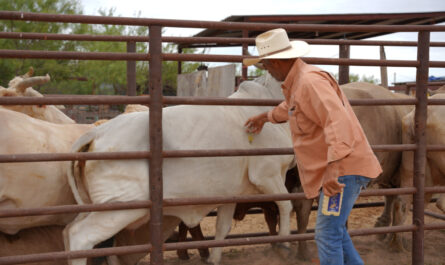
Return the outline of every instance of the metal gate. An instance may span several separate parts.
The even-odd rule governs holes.
[[[314,239],[312,234],[281,236],[266,236],[199,242],[163,243],[161,239],[162,213],[163,207],[182,205],[303,199],[305,194],[254,195],[238,196],[229,198],[215,197],[188,199],[163,199],[162,190],[162,159],[172,157],[202,157],[293,154],[293,149],[281,148],[246,150],[184,150],[162,151],[162,104],[225,105],[250,105],[275,106],[280,102],[276,100],[174,97],[162,96],[161,71],[161,61],[241,62],[246,56],[230,55],[176,54],[162,54],[162,42],[222,42],[230,41],[224,38],[196,38],[162,37],[161,27],[217,28],[222,29],[241,29],[247,31],[265,31],[279,26],[289,31],[373,32],[418,32],[417,53],[417,61],[347,59],[305,58],[304,61],[311,64],[416,67],[416,99],[393,100],[350,100],[352,105],[388,105],[392,104],[415,105],[416,143],[401,145],[380,145],[372,146],[375,151],[415,151],[414,167],[415,171],[414,187],[363,191],[360,196],[404,194],[414,194],[413,224],[400,226],[354,230],[350,231],[351,236],[364,235],[393,232],[413,232],[413,249],[412,256],[413,264],[423,264],[424,256],[423,250],[424,230],[431,229],[445,229],[445,223],[430,225],[424,225],[424,192],[445,193],[445,187],[424,187],[426,151],[445,151],[445,145],[426,145],[425,127],[428,104],[445,104],[445,100],[428,100],[426,91],[429,67],[445,67],[445,62],[429,61],[430,32],[445,31],[445,26],[381,25],[337,25],[283,24],[219,22],[115,17],[29,13],[9,11],[0,11],[0,20],[10,20],[148,26],[149,30],[149,37],[131,36],[97,36],[36,33],[0,32],[0,38],[42,39],[127,41],[129,53],[41,51],[11,50],[0,50],[0,58],[27,58],[50,59],[103,60],[149,61],[150,96],[141,96],[135,97],[133,91],[127,96],[75,96],[51,98],[0,98],[0,105],[105,104],[141,104],[150,105],[150,150],[146,152],[68,153],[46,154],[30,154],[0,155],[0,163],[50,161],[125,159],[149,159],[150,171],[150,201],[112,203],[97,205],[67,205],[52,207],[6,210],[0,212],[0,217],[11,217],[125,209],[150,208],[150,228],[152,232],[151,244],[68,252],[44,253],[0,258],[0,264],[14,264],[119,254],[150,252],[151,264],[163,264],[163,251],[188,248],[256,244]],[[348,45],[413,45],[407,42],[361,41],[332,40],[329,44]],[[134,53],[134,43],[139,41],[148,41],[150,54]],[[253,39],[242,38],[229,40],[240,44],[253,44]],[[127,75],[130,79],[128,83],[133,84],[134,68],[129,64]],[[443,42],[437,46],[445,46]]]

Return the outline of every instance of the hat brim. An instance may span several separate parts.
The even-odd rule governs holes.
[[[253,58],[249,58],[243,59],[243,64],[247,66],[253,65],[259,62],[264,59],[288,59],[300,57],[305,55],[309,53],[310,49],[309,45],[306,42],[302,41],[293,41],[289,43],[293,46],[289,49],[272,55],[261,57]]]

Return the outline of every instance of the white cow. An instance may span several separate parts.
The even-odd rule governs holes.
[[[432,144],[445,145],[445,105],[432,105],[428,107],[428,115],[426,123],[426,130],[427,144]],[[425,186],[445,186],[445,152],[427,152],[426,162],[425,182]],[[413,177],[414,169],[413,167],[414,151],[407,151],[403,153],[402,163],[399,172],[401,179],[401,187],[411,187],[413,184]],[[395,210],[394,220],[396,225],[401,225],[406,221],[407,212],[412,201],[412,195],[400,195],[394,204]],[[403,118],[403,143],[408,144],[414,143],[415,129],[414,116],[415,112],[414,110]],[[445,213],[445,197],[442,193],[435,205]],[[397,247],[402,250],[405,248],[402,237],[397,236],[393,239]],[[445,93],[439,93],[430,97],[430,99],[445,99]],[[432,197],[431,193],[425,195],[425,207]]]
[[[0,210],[7,209],[40,207],[56,205],[73,204],[74,200],[66,178],[66,167],[69,162],[63,162],[4,163],[0,163]],[[2,127],[0,134],[0,154],[45,153],[69,152],[72,144],[78,137],[93,127],[92,125],[70,124],[57,124],[36,119],[22,113],[0,108],[0,123]],[[0,218],[0,231],[9,234],[14,234],[23,228],[54,224],[64,225],[73,219],[73,214],[59,215],[37,216],[6,218]]]
[[[0,106],[0,110],[14,110],[0,112],[1,119],[6,121],[2,126],[13,128],[7,132],[3,129],[0,133],[0,139],[8,139],[0,149],[0,154],[14,153],[43,152],[47,153],[56,152],[68,152],[73,141],[86,132],[92,125],[76,124],[57,107],[50,105],[46,106],[6,105]],[[0,163],[0,211],[4,209],[37,207],[72,204],[76,203],[66,180],[66,168],[67,162],[41,162],[37,163]],[[54,225],[65,225],[74,219],[75,214],[14,218],[0,218],[0,241],[13,237],[0,253],[0,256],[19,254],[29,254],[34,250],[40,252],[51,252],[63,250],[58,246],[63,246],[62,233],[62,226]],[[47,76],[32,77],[33,68],[23,76],[18,76],[9,82],[9,88],[0,87],[0,96],[11,97],[44,97],[39,93],[30,86],[46,83],[51,79]],[[125,113],[148,110],[147,106],[137,105],[127,105]],[[70,124],[69,126],[59,125],[50,125],[42,120],[54,123],[61,123]],[[40,243],[38,247],[33,245],[40,237]],[[20,112],[29,116],[28,118],[15,112]],[[118,235],[117,245],[122,236]],[[40,227],[43,225],[53,225],[46,227]]]
[[[0,87],[0,97],[44,97],[38,91],[34,90],[31,86],[44,84],[50,81],[50,77],[48,74],[45,76],[41,76],[31,77],[34,72],[32,66],[29,71],[24,75],[13,78],[9,83],[9,88]],[[0,107],[24,113],[34,118],[56,123],[71,124],[75,123],[72,119],[67,116],[60,110],[61,106],[45,105],[4,105]]]
[[[79,125],[54,106],[41,106],[5,105],[0,108],[0,124],[2,124],[0,154],[68,152],[73,142],[81,135],[90,129],[93,125]],[[38,162],[34,163],[0,163],[0,210],[7,209],[37,207],[56,205],[71,204],[75,203],[73,196],[69,188],[66,178],[66,166],[69,162]],[[73,219],[74,215],[38,216],[10,218],[0,218],[0,231],[9,234],[14,234],[25,228],[56,224],[64,225]],[[26,75],[16,77],[10,81],[8,88],[0,88],[0,96],[9,97],[18,97],[22,96],[33,97],[43,97],[29,86],[46,83],[50,79],[48,75],[44,77],[31,77],[33,71],[32,67]]]
[[[435,90],[432,90],[428,89],[429,94],[432,95],[433,95],[441,93],[445,93],[445,85],[442,86]]]
[[[286,170],[293,164],[293,155],[282,155],[278,156],[258,156],[207,158],[165,158],[163,164],[163,186],[164,198],[184,198],[210,196],[232,196],[236,195],[266,193],[270,194],[287,193],[284,181]],[[270,107],[238,106],[200,106],[180,105],[163,109],[163,140],[164,150],[213,149],[237,149],[291,147],[291,137],[288,124],[275,125],[267,124],[260,135],[255,136],[251,144],[242,124],[250,117],[270,109]],[[148,162],[144,160],[109,160],[107,161],[87,161],[84,166],[76,164],[69,171],[69,182],[78,203],[103,203],[119,201],[149,200]],[[121,115],[90,131],[79,139],[73,146],[72,150],[76,152],[141,151],[148,151],[148,132],[149,116],[147,112],[140,112]],[[112,236],[147,215],[148,209],[138,209],[107,212],[94,212],[80,215],[64,230],[66,250],[91,249],[94,245]],[[164,208],[164,215],[180,218],[188,227],[194,227],[212,210],[219,205],[215,239],[223,239],[230,229],[235,204],[215,205],[168,207]],[[257,82],[242,82],[238,91],[229,98],[248,98],[283,99],[281,90],[267,88]],[[280,235],[289,235],[289,219],[292,206],[289,201],[279,201],[278,205],[280,213]],[[219,264],[221,256],[221,248],[214,248],[208,262]],[[76,265],[85,264],[85,259],[78,259],[71,262]]]

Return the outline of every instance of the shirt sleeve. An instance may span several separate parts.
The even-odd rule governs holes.
[[[339,95],[328,79],[320,73],[308,73],[305,77],[302,94],[305,99],[302,104],[300,101],[301,111],[316,124],[323,128],[326,143],[328,147],[327,157],[328,163],[339,160],[347,156],[352,152],[355,141],[353,125],[345,106],[341,98],[341,94]]]
[[[267,116],[270,123],[283,123],[289,120],[288,111],[288,105],[285,100],[277,106],[268,112]]]

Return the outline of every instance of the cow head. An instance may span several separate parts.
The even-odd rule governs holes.
[[[48,74],[45,76],[38,76],[32,77],[34,70],[31,66],[30,70],[25,74],[21,76],[17,76],[10,81],[8,89],[0,87],[0,96],[7,97],[42,97],[44,96],[32,88],[32,86],[45,84],[50,81],[50,77]],[[35,118],[55,123],[74,123],[74,121],[67,116],[55,106],[49,105],[4,105],[2,107],[19,112],[21,112]]]

